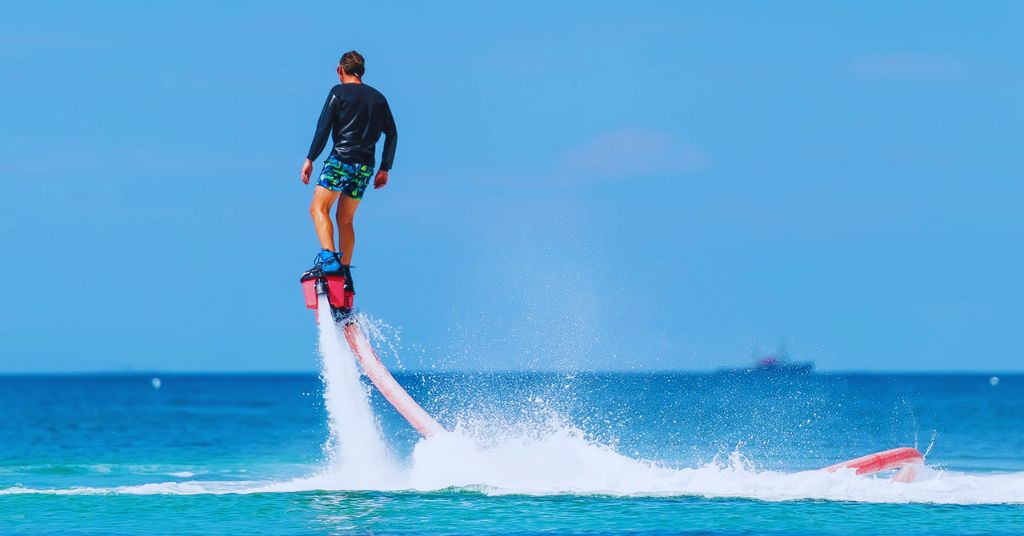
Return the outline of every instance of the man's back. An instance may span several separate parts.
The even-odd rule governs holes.
[[[346,83],[334,86],[329,93],[320,116],[308,156],[309,160],[315,160],[322,151],[329,133],[334,143],[331,155],[340,162],[366,164],[372,168],[375,164],[375,147],[382,133],[387,135],[382,155],[380,169],[389,171],[393,161],[397,139],[397,133],[393,117],[386,99],[378,90],[361,83]]]

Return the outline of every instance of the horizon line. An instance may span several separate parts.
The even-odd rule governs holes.
[[[34,371],[0,371],[0,377],[47,376],[177,376],[228,376],[319,375],[320,371],[312,369],[293,370],[153,370]],[[560,369],[518,370],[511,369],[401,369],[391,371],[395,374],[672,374],[685,373],[698,375],[721,374],[747,374],[747,370],[737,369],[650,369],[646,370],[590,369],[582,370]],[[943,375],[1010,376],[1024,376],[1024,370],[1018,371],[971,370],[953,369],[905,369],[883,370],[857,369],[827,369],[808,372],[748,372],[770,376],[841,375]]]

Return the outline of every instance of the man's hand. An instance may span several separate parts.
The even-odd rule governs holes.
[[[389,176],[389,170],[379,170],[375,177],[374,184],[374,188],[377,189],[383,188],[387,184]]]
[[[304,184],[309,184],[311,175],[313,168],[313,164],[311,160],[307,158],[304,162],[302,167],[301,174],[301,179]]]

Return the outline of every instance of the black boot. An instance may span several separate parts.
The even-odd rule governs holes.
[[[344,274],[346,283],[345,284],[345,290],[352,293],[354,296],[355,292],[355,289],[351,271],[351,265],[342,265],[342,273]]]

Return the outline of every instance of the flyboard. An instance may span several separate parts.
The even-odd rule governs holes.
[[[396,380],[384,365],[374,350],[364,330],[360,327],[356,318],[352,313],[355,292],[351,284],[351,277],[346,277],[347,273],[327,273],[308,271],[300,278],[307,308],[317,309],[319,300],[328,299],[336,322],[343,326],[344,336],[364,373],[389,403],[424,437],[429,437],[444,431],[443,427],[420,406]]]
[[[344,336],[364,373],[390,404],[424,437],[429,437],[445,431],[443,427],[420,406],[395,379],[374,351],[366,334],[352,313],[355,293],[347,273],[324,273],[310,270],[300,278],[307,308],[316,310],[320,299],[328,299],[335,319],[343,328]],[[911,482],[917,477],[918,469],[924,462],[924,457],[916,448],[902,447],[871,454],[839,463],[822,469],[829,473],[851,468],[858,475],[869,475],[895,470],[891,480],[898,482]]]

